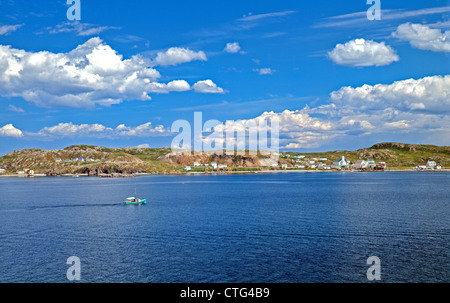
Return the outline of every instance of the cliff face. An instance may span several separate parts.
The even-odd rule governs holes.
[[[209,164],[214,161],[219,165],[226,165],[229,167],[258,167],[262,166],[260,159],[256,156],[245,155],[239,156],[229,155],[203,154],[197,155],[183,154],[179,155],[171,153],[161,157],[157,159],[160,161],[165,162],[175,165],[183,165],[181,166],[191,165],[195,162],[202,164]]]

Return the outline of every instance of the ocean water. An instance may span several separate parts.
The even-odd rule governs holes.
[[[0,178],[0,282],[67,282],[67,257],[77,256],[81,263],[81,282],[187,282],[256,282],[260,283],[341,282],[368,282],[366,273],[370,266],[366,262],[370,256],[377,256],[381,262],[381,282],[450,282],[450,172],[407,172],[345,173],[329,172],[323,173],[293,173],[238,175],[182,176],[146,176],[122,179],[92,178]],[[140,197],[147,198],[149,204],[140,206],[122,206],[121,200],[134,195],[135,189]]]

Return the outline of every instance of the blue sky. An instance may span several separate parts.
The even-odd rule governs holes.
[[[90,144],[115,147],[122,146],[141,146],[160,147],[169,146],[174,135],[169,128],[178,119],[193,120],[194,112],[202,112],[203,120],[215,119],[221,122],[232,120],[251,121],[265,114],[278,117],[281,121],[280,148],[305,151],[318,150],[356,149],[387,141],[449,145],[450,72],[450,3],[446,1],[381,1],[381,20],[368,20],[366,12],[372,6],[362,0],[342,1],[130,1],[81,0],[81,21],[69,21],[66,15],[69,5],[64,1],[0,1],[0,150],[0,155],[21,148],[62,148],[71,144]]]

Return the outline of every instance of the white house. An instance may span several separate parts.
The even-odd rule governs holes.
[[[354,169],[363,169],[368,167],[368,162],[364,160],[357,160],[353,166]]]
[[[419,170],[426,169],[427,165],[426,167],[426,164],[421,164],[423,163],[419,164],[416,168]]]
[[[348,166],[350,162],[350,161],[345,160],[345,156],[342,156],[341,159],[338,159],[333,162],[334,165],[338,168],[344,168]]]
[[[191,170],[191,166],[185,166],[184,170],[186,171],[190,171]]]
[[[278,163],[273,163],[269,166],[274,167],[278,167]]]
[[[426,168],[429,169],[433,169],[437,166],[435,161],[433,161],[429,160],[426,165]]]
[[[227,168],[227,165],[218,165],[219,170],[220,169]]]
[[[305,167],[305,165],[298,165],[297,168],[304,169]]]
[[[282,164],[282,169],[287,169],[288,167],[288,165],[286,164]]]
[[[202,165],[198,162],[194,162],[193,165],[194,167],[198,167]]]
[[[217,162],[213,161],[212,163],[211,161],[211,166],[215,169],[217,169],[218,165]]]
[[[0,169],[0,173],[6,173],[6,170],[4,169]]]
[[[372,159],[368,159],[367,162],[367,167],[372,168],[374,168],[376,165],[375,161]]]

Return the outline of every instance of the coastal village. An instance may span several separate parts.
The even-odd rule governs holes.
[[[354,163],[343,156],[341,158],[333,160],[323,157],[316,157],[308,158],[304,155],[292,155],[288,153],[276,153],[275,156],[281,156],[281,161],[275,161],[266,166],[267,169],[276,170],[326,170],[349,171],[383,171],[387,169],[387,165],[385,161],[380,161],[378,162],[373,159],[357,160]],[[211,168],[215,170],[231,170],[226,164],[219,164],[215,161],[213,161],[209,163],[194,162],[190,165],[185,165],[184,170],[188,172],[195,170]],[[429,160],[426,164],[419,163],[415,168],[417,170],[439,170],[443,169],[442,166],[436,164],[436,161]],[[268,155],[272,155],[269,152]]]
[[[68,147],[63,150],[53,150],[49,151],[34,149],[14,151],[0,158],[0,176],[15,176],[24,177],[47,176],[64,176],[131,177],[141,174],[185,174],[208,173],[246,173],[296,171],[314,172],[327,171],[383,171],[390,170],[442,171],[450,164],[449,147],[436,147],[390,143],[386,143],[353,152],[349,151],[339,151],[320,153],[303,154],[292,152],[259,152],[255,155],[241,154],[234,153],[228,154],[205,153],[197,154],[187,151],[183,153],[174,153],[169,149],[157,148],[153,149],[147,148],[109,148],[81,145]],[[421,148],[426,149],[428,153],[420,152]]]

